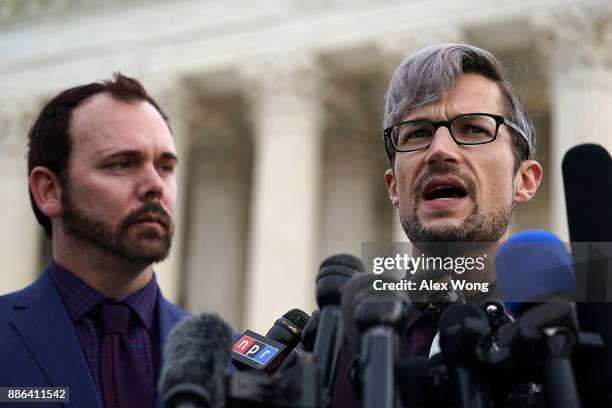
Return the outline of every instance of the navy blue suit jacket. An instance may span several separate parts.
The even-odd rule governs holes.
[[[70,402],[62,405],[58,403],[20,403],[14,405],[21,408],[29,407],[79,407],[88,408],[103,407],[102,401],[91,374],[75,328],[69,314],[49,273],[45,270],[38,280],[23,290],[0,297],[0,387],[20,386],[53,387],[69,387]],[[187,312],[170,303],[158,292],[157,310],[160,346],[161,351],[169,332],[174,325],[189,314]],[[161,407],[161,399],[158,394],[156,406]],[[9,405],[0,403],[3,408]]]

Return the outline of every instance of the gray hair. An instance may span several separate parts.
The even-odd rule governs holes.
[[[388,128],[399,122],[411,110],[437,102],[450,89],[463,73],[476,73],[497,82],[503,97],[503,104],[507,118],[525,132],[529,142],[512,130],[515,142],[515,172],[523,160],[535,159],[535,130],[520,99],[506,75],[505,71],[500,62],[493,54],[483,49],[464,44],[449,44],[445,43],[428,46],[417,50],[405,59],[394,72],[386,96],[383,127]],[[395,152],[387,139],[385,147],[392,169],[395,156]]]

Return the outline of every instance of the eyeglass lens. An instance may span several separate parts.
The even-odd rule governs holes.
[[[497,124],[494,118],[482,115],[469,115],[455,118],[451,122],[451,132],[455,140],[460,143],[467,144],[476,144],[489,142],[496,137]],[[416,120],[399,125],[393,129],[392,135],[394,144],[398,150],[415,150],[426,147],[431,144],[435,131],[434,126],[431,122]]]

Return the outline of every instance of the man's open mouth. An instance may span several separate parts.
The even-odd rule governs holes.
[[[442,178],[432,178],[424,187],[422,196],[424,200],[430,201],[437,200],[446,200],[463,198],[468,195],[466,189],[460,181],[446,177]]]

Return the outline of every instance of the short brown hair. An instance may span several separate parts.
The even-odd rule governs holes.
[[[150,103],[160,114],[170,129],[169,119],[159,106],[147,92],[139,81],[119,73],[115,73],[112,79],[74,87],[63,91],[48,101],[39,114],[28,133],[28,174],[37,166],[46,167],[57,175],[61,185],[66,182],[67,169],[72,143],[69,133],[71,114],[83,101],[97,94],[106,92],[118,100],[126,102],[143,101]],[[30,202],[38,222],[44,229],[46,236],[50,238],[52,234],[51,220],[41,212],[34,200],[30,189]]]

